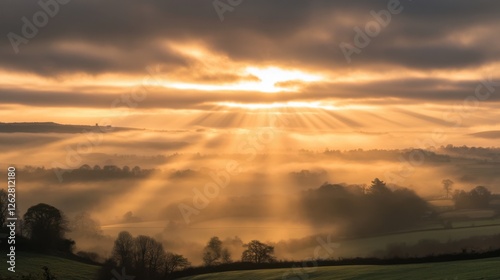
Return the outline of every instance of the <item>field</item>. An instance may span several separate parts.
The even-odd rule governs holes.
[[[30,274],[38,276],[43,274],[42,266],[47,266],[50,270],[58,279],[65,280],[90,280],[94,279],[99,267],[94,265],[91,265],[55,256],[50,256],[32,253],[19,252],[16,259],[16,272],[14,273],[7,271],[7,265],[2,264],[2,268],[0,271],[0,279],[4,276],[19,276],[25,274]],[[5,255],[3,259],[2,263],[5,263]]]
[[[182,280],[229,280],[233,279],[244,280],[282,280],[280,279],[297,280],[307,279],[314,280],[329,280],[333,279],[358,280],[366,279],[373,280],[389,280],[393,279],[418,280],[467,280],[478,279],[487,280],[500,279],[500,269],[498,269],[500,262],[500,258],[490,259],[423,264],[374,266],[348,266],[311,268],[300,271],[300,268],[290,269],[259,270],[255,271],[243,271],[218,273],[182,278]],[[293,271],[299,272],[294,276]]]
[[[500,223],[497,218],[496,220],[480,220],[464,222],[455,222],[456,228],[448,229],[437,229],[433,225],[431,229],[423,229],[406,232],[394,233],[385,235],[362,238],[350,239],[343,239],[336,241],[341,245],[334,251],[334,257],[345,257],[349,258],[363,256],[361,257],[371,256],[375,251],[387,249],[387,244],[405,244],[409,246],[417,244],[420,241],[425,239],[430,240],[435,240],[440,242],[444,242],[464,239],[475,236],[491,236],[500,234]],[[312,258],[315,247],[310,247],[294,252],[302,259]],[[286,256],[290,259],[293,259],[293,256]],[[474,223],[474,228],[470,225]]]

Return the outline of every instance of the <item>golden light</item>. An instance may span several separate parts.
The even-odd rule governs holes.
[[[321,81],[324,77],[314,74],[310,74],[297,70],[287,70],[276,67],[259,68],[255,67],[247,67],[244,71],[242,76],[247,75],[252,75],[258,78],[258,81],[241,81],[237,83],[225,84],[204,84],[180,83],[173,81],[164,83],[165,87],[180,89],[189,89],[211,91],[220,91],[224,90],[229,91],[256,91],[270,93],[296,91],[298,87],[287,87],[279,86],[278,83],[289,82],[300,82],[304,83]]]
[[[281,69],[277,67],[260,68],[254,67],[247,67],[246,72],[259,78],[261,88],[269,90],[269,92],[278,91],[290,91],[290,89],[277,86],[278,83],[293,81],[306,82],[316,82],[322,80],[322,76],[310,74],[297,70],[289,70]]]
[[[335,110],[339,110],[340,108],[333,105],[320,102],[293,102],[271,103],[256,103],[246,104],[230,102],[221,102],[216,105],[233,108],[237,108],[251,110],[258,110],[281,109],[290,108],[313,109],[317,109],[328,110],[332,111]]]

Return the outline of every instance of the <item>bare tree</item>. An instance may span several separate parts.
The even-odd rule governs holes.
[[[274,247],[260,242],[261,241],[254,240],[243,246],[247,248],[242,255],[242,261],[246,262],[261,263],[267,263],[275,261],[274,252]]]
[[[186,258],[181,255],[176,254],[168,252],[167,254],[166,252],[165,265],[165,275],[171,274],[172,273],[177,270],[183,269],[191,265],[187,258]]]
[[[134,238],[128,232],[124,231],[119,234],[113,249],[113,257],[111,261],[116,262],[117,266],[122,266],[129,269],[134,272],[137,277],[141,279],[161,279],[176,270],[184,268],[190,265],[187,259],[182,256],[171,253],[166,253],[162,243],[148,236],[140,235]]]
[[[452,180],[448,179],[444,179],[443,181],[442,179],[443,189],[445,190],[446,194],[446,198],[450,198],[450,194],[453,189],[454,182]]]
[[[140,272],[144,272],[146,268],[147,256],[149,247],[150,247],[149,243],[151,242],[151,238],[147,236],[142,235],[138,235],[134,240],[134,258],[135,268]]]
[[[227,248],[223,248],[225,249],[222,249],[221,256],[221,262],[225,264],[232,263],[232,261],[231,254]]]
[[[164,267],[165,257],[165,252],[162,244],[149,236],[140,235],[134,239],[134,257],[135,267],[137,271],[140,275],[146,276],[150,279],[154,279],[157,275],[159,275]]]
[[[119,232],[118,239],[115,240],[112,254],[112,258],[116,261],[119,266],[127,268],[131,268],[133,264],[134,252],[134,239],[130,233],[126,231]]]
[[[162,243],[159,242],[152,238],[148,244],[149,246],[146,257],[147,265],[147,269],[150,277],[154,275],[159,274],[164,269],[164,265],[166,261],[166,253],[163,247]]]
[[[210,266],[219,264],[220,263],[220,259],[222,255],[222,243],[218,237],[212,237],[207,244],[203,251],[203,261],[206,266]]]

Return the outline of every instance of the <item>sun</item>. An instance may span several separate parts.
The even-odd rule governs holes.
[[[190,89],[206,91],[254,91],[267,93],[288,92],[298,91],[299,87],[299,84],[311,83],[320,81],[324,78],[320,75],[307,73],[299,70],[290,70],[277,67],[267,67],[261,68],[252,66],[244,68],[242,72],[242,76],[247,75],[256,77],[256,81],[240,81],[235,83],[217,84],[189,83],[169,82],[164,85],[167,87],[181,89],[185,90]],[[297,85],[284,85],[286,82],[294,83]]]
[[[259,110],[282,109],[292,108],[309,109],[318,109],[331,111],[335,111],[341,109],[332,104],[319,102],[290,102],[268,103],[251,103],[247,104],[228,102],[222,102],[217,105],[232,108],[238,108],[248,110]]]
[[[254,83],[255,86],[261,90],[259,91],[268,92],[290,91],[294,89],[292,88],[279,86],[280,83],[289,82],[300,82],[304,83],[311,82],[317,82],[323,79],[321,76],[316,74],[311,74],[298,70],[292,70],[282,69],[278,67],[268,67],[264,68],[252,67],[247,67],[246,72],[258,78],[260,80]]]

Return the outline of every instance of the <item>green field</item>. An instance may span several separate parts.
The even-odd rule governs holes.
[[[13,273],[7,270],[8,265],[5,262],[6,256],[2,257],[2,268],[0,271],[0,280],[4,276],[17,276],[30,274],[38,276],[43,274],[42,266],[47,266],[50,270],[58,279],[65,280],[90,280],[94,279],[99,267],[94,265],[85,264],[80,262],[59,257],[39,254],[22,252],[18,252],[16,260],[16,273]]]
[[[480,279],[485,280],[496,280],[500,279],[500,258],[489,259],[425,264],[370,266],[349,266],[327,267],[320,267],[313,271],[313,267],[303,271],[296,269],[300,274],[295,275],[286,273],[294,271],[291,269],[280,269],[230,272],[209,274],[183,278],[181,280],[230,280],[234,279],[241,280],[304,280],[308,279],[313,280],[347,279],[352,280],[359,280],[363,279],[374,280],[390,280],[394,279],[415,280],[476,280]]]
[[[335,249],[334,258],[341,257],[348,258],[372,256],[373,253],[378,250],[385,250],[389,244],[405,244],[409,246],[417,244],[420,240],[435,240],[440,242],[444,242],[464,239],[475,236],[491,236],[500,234],[500,224],[498,218],[497,220],[479,221],[474,222],[476,227],[470,227],[471,222],[455,223],[463,227],[459,228],[445,229],[438,229],[418,230],[371,237],[350,239],[340,239],[336,241],[340,244],[339,248]],[[310,258],[314,251],[315,247],[310,247],[294,252],[303,259]]]

